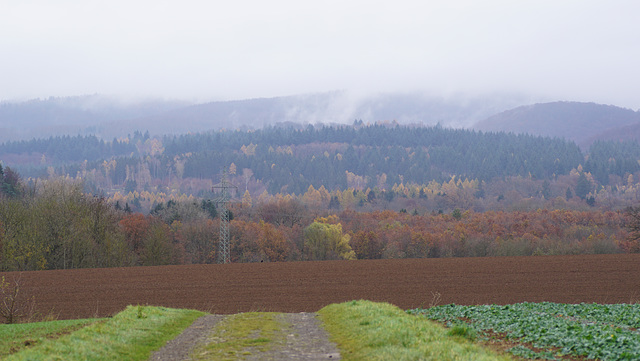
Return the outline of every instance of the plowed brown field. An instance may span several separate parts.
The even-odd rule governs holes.
[[[267,311],[290,312],[315,311],[330,303],[359,299],[389,302],[405,309],[429,305],[435,292],[442,294],[438,304],[504,304],[528,301],[534,302],[547,301],[566,303],[594,302],[603,303],[624,303],[640,301],[640,254],[630,255],[607,255],[469,258],[340,261],[174,266],[22,272],[21,277],[25,293],[35,296],[38,310],[42,315],[52,311],[61,319],[107,316],[120,311],[127,305],[144,304],[196,309],[217,313],[233,313],[249,311]],[[3,273],[9,280],[19,273]]]

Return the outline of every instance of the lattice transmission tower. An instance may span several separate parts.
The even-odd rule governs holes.
[[[233,189],[237,189],[237,187],[228,181],[226,170],[223,171],[220,183],[213,186],[212,189],[215,193],[216,189],[220,190],[220,196],[215,199],[215,203],[219,205],[219,212],[221,221],[220,224],[220,239],[218,253],[218,263],[230,263],[229,220],[229,215],[228,204],[230,203],[231,197],[229,190]]]

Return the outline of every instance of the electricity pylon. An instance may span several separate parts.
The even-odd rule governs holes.
[[[220,239],[219,246],[218,263],[230,263],[229,220],[229,211],[227,206],[231,199],[229,189],[237,189],[237,187],[229,182],[228,183],[226,170],[223,170],[222,178],[220,183],[213,186],[211,190],[220,189],[220,196],[214,201],[220,205],[219,212],[221,221],[220,224]]]

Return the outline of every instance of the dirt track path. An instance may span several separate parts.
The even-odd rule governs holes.
[[[276,344],[267,351],[261,352],[252,351],[251,355],[246,355],[241,359],[258,361],[271,360],[340,360],[340,355],[335,345],[329,341],[327,332],[321,327],[315,313],[306,313],[283,313],[278,315],[279,321],[286,325],[280,332],[284,342]],[[180,335],[152,355],[149,361],[163,361],[190,360],[189,354],[197,346],[207,342],[207,336],[213,332],[220,321],[227,317],[223,315],[205,315],[197,320]]]
[[[174,339],[170,341],[163,347],[151,356],[150,361],[174,361],[189,360],[189,354],[194,347],[200,343],[205,342],[207,336],[217,323],[227,316],[221,315],[206,315],[199,318],[189,327]]]

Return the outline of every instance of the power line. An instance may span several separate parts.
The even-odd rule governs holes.
[[[220,183],[213,186],[212,190],[218,189],[221,190],[220,197],[216,198],[215,202],[220,205],[220,239],[219,246],[218,263],[230,263],[230,246],[229,223],[229,214],[228,205],[231,199],[229,191],[231,189],[236,189],[238,188],[227,180],[227,174],[226,169],[223,171]]]

